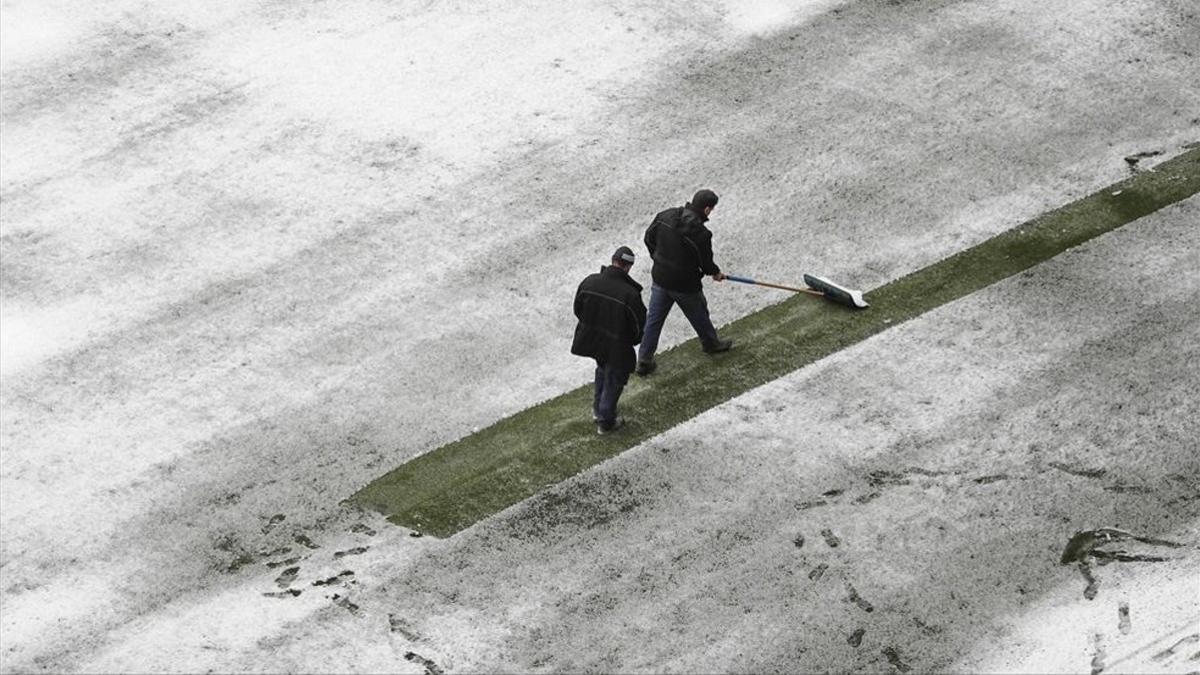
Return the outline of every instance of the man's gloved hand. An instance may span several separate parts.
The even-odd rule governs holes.
[[[719,272],[710,276],[716,281],[723,281],[728,277],[724,273]]]

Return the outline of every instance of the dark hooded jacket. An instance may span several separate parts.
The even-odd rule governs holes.
[[[708,218],[702,211],[694,210],[692,203],[665,210],[656,215],[645,234],[644,241],[653,260],[652,277],[655,283],[668,290],[692,293],[702,291],[701,279],[705,276],[719,273],[720,269],[714,262],[711,242],[713,233],[704,225]]]
[[[574,313],[579,321],[576,327],[571,352],[576,355],[594,358],[601,365],[613,364],[623,370],[632,371],[636,364],[636,354],[633,347],[641,342],[647,312],[641,297],[642,287],[630,277],[626,271],[616,266],[605,266],[600,272],[586,277],[579,286],[574,301]]]

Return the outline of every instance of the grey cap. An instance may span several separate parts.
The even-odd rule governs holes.
[[[632,265],[635,261],[635,256],[633,250],[626,246],[620,246],[614,253],[612,257],[612,261],[622,261]]]

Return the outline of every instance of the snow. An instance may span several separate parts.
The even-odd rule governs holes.
[[[755,35],[767,33],[806,21],[820,14],[845,3],[840,0],[724,0],[725,12],[725,21],[734,29],[744,34]]]
[[[2,6],[4,20],[0,24],[0,71],[33,61],[46,59],[70,46],[71,42],[79,37],[86,27],[75,20],[67,4],[5,2]]]
[[[794,506],[766,491],[747,501],[746,488],[796,475],[796,491],[856,476],[866,458],[889,461],[922,438],[953,459],[959,410],[986,417],[982,439],[1003,472],[1020,465],[995,438],[1040,428],[1036,409],[1006,425],[1007,394],[1087,364],[1089,340],[1112,343],[1103,326],[1130,319],[1131,300],[1151,329],[1173,305],[1115,294],[1113,303],[1070,311],[1094,286],[1079,284],[1056,310],[1025,316],[1034,289],[1016,284],[912,325],[912,333],[866,344],[711,412],[559,488],[595,494],[600,505],[624,499],[611,480],[642,487],[645,510],[597,529],[549,529],[526,518],[537,498],[448,541],[428,540],[337,505],[355,489],[399,463],[586,381],[586,368],[565,351],[570,289],[619,242],[636,244],[648,215],[710,185],[723,195],[713,224],[723,265],[787,284],[799,265],[867,290],[1127,174],[1123,156],[1155,148],[1171,155],[1196,135],[1180,112],[1194,109],[1197,64],[1182,53],[1195,26],[1171,2],[959,5],[762,1],[688,4],[505,2],[193,3],[120,1],[97,4],[9,1],[0,6],[2,294],[0,298],[0,560],[2,671],[425,670],[408,652],[453,668],[741,669],[798,658],[786,602],[826,604],[835,630],[852,617],[837,585],[803,599],[778,592],[791,573]],[[1068,664],[1036,626],[1101,611],[1078,601],[1078,573],[1061,567],[1041,598],[961,617],[963,633],[1003,625],[1016,639],[930,640],[904,656],[921,665],[972,667],[1085,667],[1077,632]],[[1196,268],[1185,247],[1168,247],[1173,213],[1058,271],[1102,282],[1131,266],[1161,285],[1164,271]],[[889,571],[857,586],[866,597],[922,579],[920,570],[869,545],[872,519],[898,513],[922,523],[928,503],[910,494],[847,510],[846,548]],[[1160,429],[1116,413],[1107,434],[1165,448],[1188,402],[1162,398]],[[717,285],[708,292],[719,324],[778,300],[769,293]],[[300,557],[297,598],[266,597],[289,558]],[[865,660],[804,639],[811,656],[878,671],[886,662]],[[1149,589],[1187,589],[1187,577],[1148,573],[1121,588]],[[934,611],[902,593],[873,616]],[[1106,400],[1097,394],[1060,416],[1066,424]],[[621,574],[639,556],[651,561],[637,584]],[[664,345],[690,337],[684,321],[671,322]],[[843,393],[814,403],[812,378]],[[933,556],[950,545],[926,540],[907,553]],[[311,585],[351,568],[357,584]],[[1070,339],[1045,335],[1068,315]],[[1161,603],[1163,624],[1187,606]],[[1040,645],[1025,662],[1012,660],[1023,644]],[[1160,288],[1174,303],[1195,288]],[[418,639],[388,627],[401,616]],[[1192,537],[1187,523],[1163,536]]]

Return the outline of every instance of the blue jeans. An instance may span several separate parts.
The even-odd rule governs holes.
[[[718,334],[711,321],[706,299],[702,290],[694,293],[671,291],[656,284],[652,284],[646,324],[638,355],[638,361],[653,361],[666,317],[673,305],[678,304],[700,339],[703,347],[707,348],[717,344]]]
[[[630,376],[630,371],[621,369],[610,363],[602,365],[597,362],[597,367],[595,373],[595,388],[593,406],[593,416],[597,423],[607,426],[612,424],[616,419],[617,403]]]

